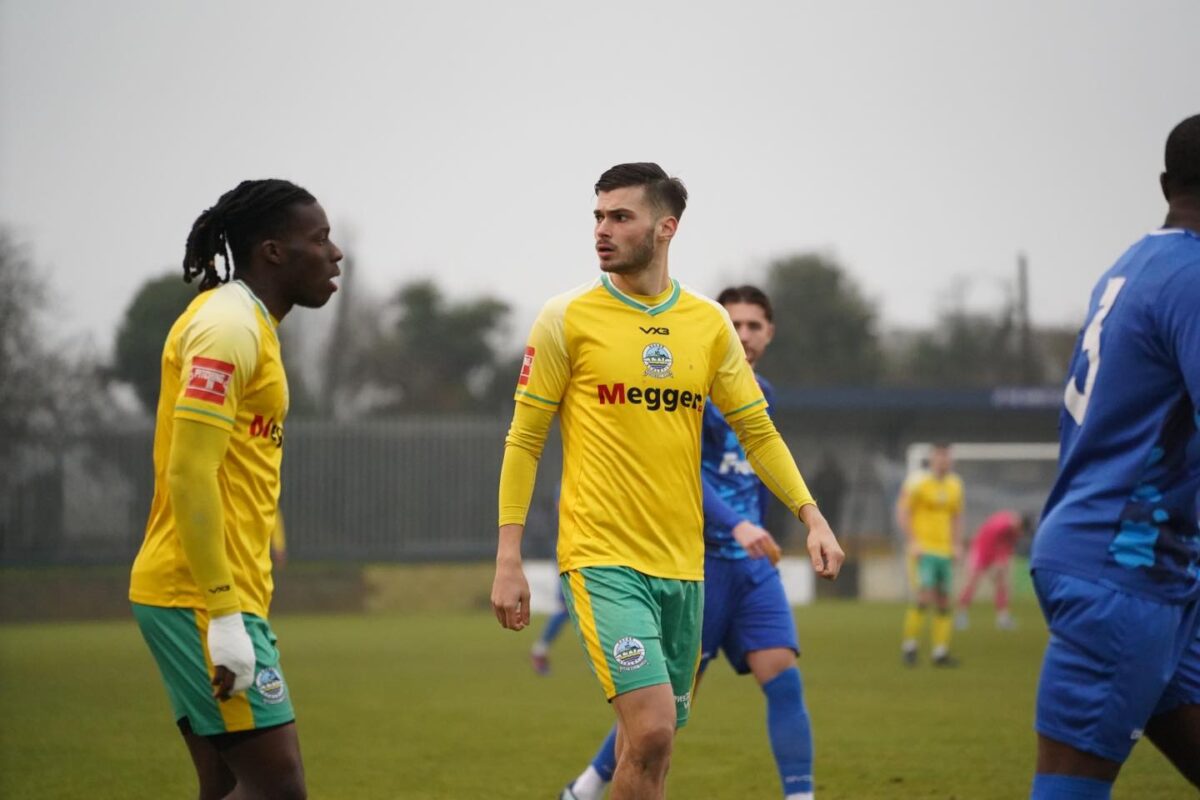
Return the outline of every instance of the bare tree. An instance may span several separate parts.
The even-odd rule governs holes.
[[[43,277],[39,274],[26,247],[18,243],[9,229],[0,226],[0,461],[7,462],[18,445],[30,436],[40,409],[47,400],[47,366],[44,359],[41,318],[47,302],[47,293]]]

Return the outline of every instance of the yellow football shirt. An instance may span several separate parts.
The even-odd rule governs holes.
[[[904,507],[909,516],[914,540],[924,553],[949,557],[953,555],[953,538],[952,534],[954,519],[963,511],[964,497],[963,483],[955,473],[948,473],[940,479],[930,471],[913,474],[905,483]]]
[[[252,291],[240,281],[234,281],[199,295],[176,321],[168,334],[162,356],[162,375],[154,441],[155,490],[144,540],[133,566],[129,599],[145,605],[204,608],[206,604],[193,578],[175,526],[166,477],[174,419],[192,420],[232,432],[218,476],[224,516],[226,552],[243,611],[266,617],[272,594],[270,543],[277,519],[284,422],[288,408],[288,388],[273,318]]]
[[[559,413],[564,458],[559,513],[558,561],[561,572],[588,566],[627,566],[658,578],[703,580],[703,524],[700,476],[700,439],[704,405],[709,396],[730,422],[766,404],[725,309],[673,281],[669,290],[655,299],[622,294],[604,274],[599,279],[547,302],[530,333],[515,400]]]

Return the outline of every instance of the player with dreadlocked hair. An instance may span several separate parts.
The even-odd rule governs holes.
[[[245,264],[251,238],[257,234],[275,230],[286,215],[288,207],[295,203],[315,203],[315,198],[305,189],[285,180],[269,179],[244,181],[220,197],[215,205],[203,212],[195,221],[187,239],[183,268],[185,282],[191,283],[194,278],[203,275],[199,290],[206,291],[230,280],[231,264]],[[215,260],[218,255],[224,259],[226,275],[222,279],[217,272]]]
[[[155,491],[144,542],[133,565],[130,594],[135,617],[160,670],[174,714],[198,774],[201,800],[216,800],[236,791],[237,798],[304,798],[306,789],[291,700],[267,616],[272,592],[270,542],[277,523],[284,421],[288,408],[288,390],[276,328],[293,306],[320,307],[333,295],[342,253],[331,240],[326,213],[309,192],[285,180],[243,181],[197,218],[188,237],[183,267],[186,282],[201,276],[200,292],[171,328],[164,345],[154,447]],[[225,260],[224,278],[216,270],[217,255]]]

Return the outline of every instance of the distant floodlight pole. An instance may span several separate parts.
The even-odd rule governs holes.
[[[1019,251],[1017,255],[1017,302],[1020,366],[1020,375],[1025,385],[1031,385],[1040,380],[1033,350],[1032,333],[1029,304],[1028,258],[1025,252]]]

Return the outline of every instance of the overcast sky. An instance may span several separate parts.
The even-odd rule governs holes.
[[[1132,240],[1161,222],[1165,208],[1156,186],[1165,135],[1182,118],[1200,112],[1200,3],[1195,0],[928,0],[924,2],[521,2],[235,2],[0,0],[0,215],[50,271],[65,332],[87,333],[106,350],[124,307],[146,277],[177,267],[193,218],[244,177],[287,177],[311,189],[331,215],[336,239],[353,246],[364,282],[382,291],[415,277],[434,276],[455,298],[493,292],[515,305],[514,327],[523,332],[544,297],[581,283],[596,271],[591,235],[592,183],[605,168],[622,161],[654,160],[686,181],[692,196],[670,256],[673,275],[710,294],[730,280],[757,279],[770,257],[813,248],[836,255],[877,303],[887,325],[927,324],[961,278],[970,304],[998,303],[1020,249],[1030,254],[1033,318],[1042,323],[1079,323],[1091,284]]]

